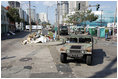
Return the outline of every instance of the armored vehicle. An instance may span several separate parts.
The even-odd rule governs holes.
[[[60,26],[60,35],[68,35],[68,27],[66,26]]]
[[[87,65],[91,65],[92,63],[92,59],[93,45],[93,37],[88,35],[69,35],[68,37],[67,35],[63,41],[64,44],[62,48],[60,48],[61,56],[60,54],[60,59],[62,63],[66,63],[67,61],[67,57],[70,57],[76,59],[84,59],[87,64]]]

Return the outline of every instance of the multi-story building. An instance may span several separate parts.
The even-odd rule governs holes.
[[[36,17],[36,24],[39,24],[39,14],[37,12]]]
[[[19,8],[20,6],[20,2],[16,1],[8,1],[8,2],[10,6],[11,7],[15,8]]]
[[[70,13],[74,11],[83,11],[88,9],[88,1],[69,1],[69,13]]]
[[[19,12],[20,18],[24,20],[24,22],[20,22],[20,29],[23,30],[24,30],[24,28],[26,24],[25,25],[26,22],[29,23],[29,18],[27,12],[26,14],[26,10],[25,12],[22,8],[19,8]]]
[[[61,1],[59,8],[59,16],[60,14],[59,19],[59,24],[61,24],[65,25],[66,24],[65,21],[67,20],[67,16],[72,15],[77,11],[82,11],[87,10],[88,6],[88,1]]]
[[[69,12],[69,8],[68,1],[61,1],[59,8],[60,20],[60,24],[63,24],[64,23],[64,19],[65,17]]]
[[[31,9],[31,22],[36,22],[36,14],[35,9]],[[26,13],[29,15],[29,9],[27,9]]]
[[[29,22],[29,17],[27,13],[26,12],[25,10],[24,13],[24,17],[23,17],[25,22]]]
[[[1,5],[1,34],[7,33],[10,29],[9,28],[9,20],[7,16],[7,14],[8,10],[4,9],[6,8]]]
[[[65,22],[68,18],[68,16],[72,15],[77,11],[86,11],[88,8],[88,1],[70,1],[68,2],[69,4],[69,8],[68,9],[69,11],[67,15],[66,14],[66,18],[64,18]],[[64,23],[64,25],[67,24],[68,26],[68,23]]]
[[[29,22],[29,17],[27,13],[26,15],[26,11],[23,10],[20,5],[20,2],[16,1],[8,1],[8,2],[10,6],[10,7],[18,9],[20,18],[24,20],[25,22]],[[24,28],[25,24],[22,22],[21,21],[19,25],[17,21],[15,24],[16,24],[16,29],[24,30]]]
[[[60,9],[61,7],[60,11],[61,15],[63,15],[68,14],[69,10],[69,6],[68,1],[61,1],[61,2],[60,6],[61,4]]]
[[[47,18],[47,14],[45,13],[39,13],[39,18],[41,22],[48,22]]]

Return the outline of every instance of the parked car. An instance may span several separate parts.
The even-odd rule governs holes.
[[[92,60],[93,46],[93,37],[88,35],[68,35],[70,36],[66,36],[63,41],[64,45],[63,46],[60,50],[61,53],[60,58],[60,59],[62,63],[66,63],[67,61],[67,57],[73,58],[76,59],[84,59],[87,64],[90,65],[92,64]]]
[[[32,30],[36,30],[37,29],[41,30],[43,27],[44,26],[36,25],[32,25]],[[26,30],[28,30],[30,29],[30,25],[26,25],[25,29],[26,27]]]

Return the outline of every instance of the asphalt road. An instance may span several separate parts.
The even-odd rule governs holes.
[[[106,42],[102,40],[98,40],[97,44],[94,45],[93,59],[93,63],[91,67],[87,65],[82,61],[70,59],[68,63],[65,64],[60,62],[60,54],[59,49],[63,46],[60,44],[54,44],[57,42],[53,42],[52,45],[48,45],[48,43],[44,44],[32,44],[22,45],[21,42],[26,38],[27,34],[30,34],[27,32],[21,32],[15,36],[4,39],[1,42],[1,77],[4,78],[116,78],[117,76],[117,43],[115,42],[106,41]]]

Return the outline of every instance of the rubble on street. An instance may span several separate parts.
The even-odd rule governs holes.
[[[22,42],[23,45],[27,44],[38,43],[45,43],[53,40],[53,33],[51,32],[47,32],[49,33],[45,35],[45,34],[40,31],[36,32],[34,32],[28,35],[26,39],[23,41]]]

